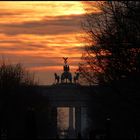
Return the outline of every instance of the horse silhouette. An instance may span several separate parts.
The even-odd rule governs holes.
[[[76,74],[73,79],[75,84],[79,81],[79,75],[81,74],[77,73],[74,73]]]
[[[59,78],[60,80],[59,74],[58,76],[55,72],[54,74],[55,78],[55,83],[59,83]]]
[[[67,84],[68,80],[67,82],[68,79],[71,84],[72,82],[72,74],[69,72],[63,72],[61,76],[61,83],[65,83],[64,82],[65,79]]]

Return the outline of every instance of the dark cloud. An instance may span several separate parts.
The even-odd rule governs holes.
[[[16,40],[10,40],[6,39],[8,40],[0,40],[0,43],[11,43],[9,44],[14,43],[22,43],[22,41]]]
[[[52,52],[55,48],[53,48],[50,46],[46,46],[47,44],[43,44],[39,42],[40,43],[35,42],[34,40],[30,41],[26,41],[26,42],[23,40],[24,41],[20,40],[15,40],[9,39],[11,40],[6,39],[8,40],[0,40],[0,50],[5,50],[12,51],[16,50],[17,51],[22,50],[20,51],[24,50],[22,51],[27,50],[36,50],[34,51],[41,49],[47,50],[46,49],[46,47],[48,51],[49,50],[51,49]],[[45,42],[47,43],[47,41]]]
[[[71,46],[70,48],[66,47],[68,48],[63,48],[62,50],[67,52],[71,51],[74,52],[78,52],[83,50],[84,48],[83,47],[79,47],[77,46],[73,47]]]
[[[44,67],[51,66],[63,66],[63,62],[64,62],[62,58],[63,57],[50,57],[34,56],[26,55],[28,56],[24,57],[21,55],[15,55],[11,54],[1,55],[0,53],[0,56],[4,57],[6,61],[7,60],[13,62],[11,63],[16,63],[21,62],[21,65],[22,63],[25,67],[29,68],[27,67],[33,67],[31,68],[38,67],[42,67],[46,66]],[[80,57],[70,57],[68,61],[71,66],[77,66],[78,63],[80,59]]]
[[[33,13],[33,10],[26,10],[22,9],[22,10],[19,9],[15,11],[13,10],[14,11],[9,10],[8,12],[8,8],[6,12],[5,9],[3,12],[1,9],[0,14],[0,18],[4,18],[2,17],[7,18],[9,18],[9,16],[15,16],[22,15],[29,14]]]
[[[3,13],[1,10],[0,15],[0,17],[5,17],[13,15],[18,15],[20,14],[9,12],[4,11]]]
[[[79,32],[81,29],[80,25],[83,15],[71,15],[67,16],[60,16],[55,18],[51,20],[47,20],[47,17],[42,20],[38,21],[34,21],[19,23],[5,24],[7,23],[0,24],[1,28],[0,29],[0,33],[1,33],[9,35],[25,34],[29,34],[46,35],[64,34]]]

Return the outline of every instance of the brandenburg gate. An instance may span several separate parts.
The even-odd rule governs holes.
[[[67,58],[64,57],[64,63],[63,70],[64,70],[60,78],[55,72],[55,83],[51,86],[40,86],[41,91],[40,89],[42,95],[47,98],[50,104],[51,108],[52,116],[53,130],[54,134],[53,134],[52,138],[58,138],[56,137],[63,138],[69,138],[67,139],[76,138],[81,136],[83,137],[85,129],[87,129],[89,121],[87,116],[87,106],[88,104],[91,100],[89,92],[90,93],[91,93],[89,87],[90,86],[81,86],[78,82],[79,77],[79,73],[78,72],[74,73],[76,74],[72,79],[72,75],[70,72],[70,67],[67,62]],[[59,114],[63,116],[63,114],[61,114],[57,111],[62,108],[63,108],[67,109],[68,113],[68,114],[67,118],[63,118],[68,120],[64,123],[68,123],[68,127],[65,131],[64,128],[62,131],[58,126],[58,120]],[[61,82],[58,81],[60,81],[59,79],[61,78]]]

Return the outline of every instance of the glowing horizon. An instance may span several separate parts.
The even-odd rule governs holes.
[[[62,57],[65,56],[69,57],[69,63],[71,67],[71,71],[74,72],[78,67],[78,63],[80,62],[80,58],[82,54],[84,44],[83,44],[81,39],[81,35],[83,35],[83,31],[80,24],[83,19],[85,12],[83,6],[83,2],[77,1],[76,2],[72,1],[68,2],[69,1],[49,2],[50,1],[42,2],[36,1],[32,2],[30,1],[26,2],[20,1],[22,2],[10,1],[2,1],[0,4],[0,19],[1,17],[0,24],[0,57],[4,57],[9,60],[13,63],[21,63],[28,69],[35,72],[37,77],[40,79],[40,84],[52,84],[54,77],[53,73],[57,72],[60,74],[62,70],[63,62]],[[95,5],[95,13],[99,11]]]

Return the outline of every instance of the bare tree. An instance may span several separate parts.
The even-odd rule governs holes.
[[[140,122],[139,118],[140,114],[139,109],[140,104],[139,103],[139,93],[140,87],[139,89],[140,77],[140,1],[105,1],[103,2],[98,2],[96,3],[101,12],[97,13],[98,14],[92,13],[87,13],[83,22],[82,25],[86,35],[85,38],[85,50],[82,57],[84,61],[80,64],[79,69],[84,80],[88,83],[94,85],[94,84],[103,85],[109,87],[111,90],[112,95],[109,96],[107,94],[100,96],[104,99],[100,102],[101,108],[104,111],[110,113],[113,118],[118,115],[123,107],[129,112],[123,114],[124,119],[121,118],[120,120],[116,117],[117,122],[125,121],[128,116],[128,123],[131,123],[131,127],[130,129],[134,128],[135,133],[136,137],[139,137],[140,128],[139,127]],[[93,103],[90,104],[91,114],[92,114]],[[112,99],[109,97],[114,95],[116,95],[114,99]],[[92,10],[92,5],[91,4],[91,8],[85,8]],[[100,91],[99,96],[104,91]],[[103,90],[103,86],[99,87]],[[110,104],[110,106],[106,105]]]
[[[135,2],[131,1],[127,2],[122,1],[112,1],[110,2],[97,2],[98,7],[102,12],[96,14],[89,13],[91,14],[86,14],[86,19],[83,23],[82,26],[86,34],[86,42],[85,51],[82,58],[85,60],[85,63],[80,64],[80,69],[81,73],[86,80],[90,83],[94,84],[119,80],[126,78],[131,78],[135,75],[140,75],[139,65],[140,61],[139,62],[140,51],[139,47],[140,41],[140,34],[139,13],[140,15],[139,8],[140,2],[136,1]]]
[[[34,75],[35,74],[31,73],[24,68],[21,64],[17,64],[13,65],[11,64],[7,64],[3,61],[0,66],[0,87],[1,89],[12,90],[10,89],[15,88],[21,86],[29,86],[37,84],[37,81],[36,83]]]
[[[48,100],[48,99],[40,94],[40,90],[38,90],[38,82],[36,82],[35,78],[35,74],[29,71],[20,64],[20,63],[16,64],[6,63],[3,59],[0,65],[0,139],[3,139],[3,135],[5,135],[5,139],[27,139],[25,138],[37,139],[37,137],[42,136],[48,137],[49,136],[51,132],[50,127],[51,129],[50,106]]]

